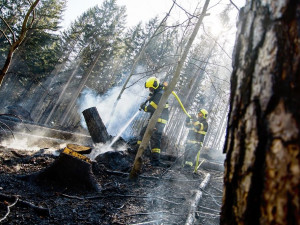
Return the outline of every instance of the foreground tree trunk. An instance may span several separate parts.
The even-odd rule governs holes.
[[[298,0],[266,1],[252,1],[247,1],[245,8],[241,10],[234,56],[232,77],[229,119],[226,141],[224,149],[226,153],[223,203],[221,215],[221,224],[300,224],[300,201],[299,197],[300,177],[300,75],[300,4]]]

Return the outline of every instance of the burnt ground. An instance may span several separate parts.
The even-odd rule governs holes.
[[[129,161],[129,166],[110,168],[107,160],[96,159],[92,164],[92,170],[98,183],[102,187],[100,192],[82,190],[63,186],[51,182],[37,183],[23,179],[25,175],[29,175],[47,168],[57,159],[59,154],[55,155],[44,150],[32,152],[0,147],[0,221],[4,224],[185,224],[196,191],[200,191],[199,187],[208,172],[211,176],[209,182],[202,192],[202,196],[195,213],[195,224],[203,224],[214,225],[219,224],[219,215],[222,196],[223,172],[212,170],[206,170],[202,169],[196,174],[183,170],[179,163],[165,160],[164,162],[169,167],[152,167],[147,156],[144,160],[142,171],[137,180],[133,181],[128,179],[128,174],[133,158],[131,154],[122,153],[122,157]],[[18,199],[17,203],[9,208],[10,212],[8,214],[8,207]]]

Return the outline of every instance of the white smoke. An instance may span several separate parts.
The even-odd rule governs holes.
[[[41,151],[39,150],[43,149],[46,151],[43,153],[56,154],[57,149],[61,149],[65,147],[67,145],[61,140],[56,138],[52,138],[47,135],[47,132],[44,132],[38,129],[36,131],[20,130],[19,131],[15,130],[13,132],[13,137],[4,139],[0,142],[0,146],[10,149],[32,152]]]
[[[110,119],[113,106],[120,92],[122,87],[118,86],[111,89],[104,95],[98,95],[95,91],[88,88],[84,89],[77,103],[79,107],[79,113],[81,116],[81,122],[82,126],[86,128],[86,124],[82,112],[86,109],[92,107],[96,107],[101,118],[103,122],[106,126],[109,134],[115,136],[139,109],[140,104],[145,101],[148,95],[148,90],[144,86],[145,79],[136,82],[136,84],[134,80],[127,85],[129,88],[124,91],[121,98],[118,102],[117,107],[112,117]],[[129,137],[128,128],[121,136],[125,138]],[[107,126],[108,122],[109,124],[108,128]]]

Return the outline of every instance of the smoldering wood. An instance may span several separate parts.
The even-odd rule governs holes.
[[[24,177],[26,179],[30,181],[35,182],[39,184],[43,184],[67,187],[68,189],[86,191],[84,190],[90,191],[94,191],[99,192],[101,189],[100,185],[98,184],[94,175],[92,171],[92,165],[91,163],[62,152],[58,158],[48,167],[37,173]]]
[[[109,135],[105,126],[95,106],[87,109],[82,112],[88,128],[88,130],[91,136],[94,143],[105,143],[110,139],[110,135]]]
[[[126,172],[130,170],[133,160],[134,159],[125,153],[126,152],[120,151],[109,151],[102,154],[99,154],[95,159],[96,162],[94,166],[93,164],[93,168],[94,168],[96,172],[97,165],[102,165],[106,168],[110,170],[113,170]]]

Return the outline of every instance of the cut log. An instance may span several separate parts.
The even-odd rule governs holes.
[[[66,188],[84,191],[100,191],[100,185],[98,184],[94,175],[92,172],[92,166],[91,162],[89,158],[74,151],[66,147],[60,155],[50,166],[39,172],[30,176],[29,179],[38,183],[44,183],[66,187]]]
[[[90,134],[94,143],[105,143],[110,139],[110,135],[109,135],[105,126],[95,106],[87,109],[82,112],[84,117]]]
[[[92,150],[92,148],[88,146],[84,146],[75,144],[67,144],[67,148],[76,152],[80,154],[90,154]]]
[[[199,188],[200,189],[196,191],[194,199],[191,204],[190,207],[189,213],[186,221],[185,225],[193,225],[195,220],[195,213],[197,209],[199,203],[202,196],[202,191],[207,185],[210,179],[211,174],[207,173],[204,180],[203,181],[200,185]]]

